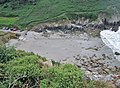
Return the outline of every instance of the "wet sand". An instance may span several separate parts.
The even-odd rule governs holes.
[[[81,64],[80,61],[75,59],[77,56],[80,60],[82,58],[86,60],[95,59],[105,58],[104,59],[106,60],[102,60],[100,61],[110,65],[116,66],[120,66],[118,60],[115,59],[113,54],[112,50],[105,45],[99,37],[94,37],[96,38],[87,35],[86,33],[77,35],[73,35],[60,33],[52,33],[48,34],[38,33],[31,31],[29,31],[25,37],[21,40],[17,39],[13,39],[8,42],[9,47],[10,46],[14,46],[19,50],[24,50],[28,52],[32,52],[39,55],[48,58],[46,59],[50,59],[63,63],[65,62],[66,63]],[[106,57],[108,58],[110,59],[106,59]],[[46,36],[47,34],[47,38]]]

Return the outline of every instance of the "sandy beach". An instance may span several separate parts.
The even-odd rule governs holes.
[[[25,37],[21,39],[23,40],[17,39],[13,39],[8,42],[8,45],[16,47],[16,49],[20,50],[24,50],[28,52],[32,52],[39,55],[48,58],[46,59],[51,59],[62,63],[67,62],[65,63],[70,63],[79,64],[79,60],[75,60],[76,57],[80,59],[82,58],[86,60],[95,59],[97,59],[104,58],[105,60],[103,62],[106,64],[112,65],[119,66],[119,63],[114,57],[111,49],[106,46],[102,41],[100,37],[96,37],[88,36],[85,32],[84,34],[74,35],[59,33],[50,33],[46,34],[34,32],[33,31],[29,31],[26,36],[23,36]],[[100,60],[102,63],[102,59]],[[46,36],[47,34],[47,38]],[[23,37],[22,35],[21,37]],[[111,59],[108,59],[109,58]]]

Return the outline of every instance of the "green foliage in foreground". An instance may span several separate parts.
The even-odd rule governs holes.
[[[79,68],[78,68],[75,66],[68,64],[64,65],[62,65],[57,67],[56,65],[56,67],[48,68],[48,70],[42,74],[45,74],[43,75],[44,79],[42,80],[41,80],[40,84],[41,88],[83,88],[83,80],[82,82],[83,78],[82,79],[83,75]]]
[[[43,62],[46,61],[45,58],[35,55],[32,53],[27,53],[23,51],[17,51],[12,47],[8,47],[2,46],[4,47],[0,47],[0,59],[1,57],[0,64],[0,88],[22,88],[28,85],[29,88],[33,87],[34,88],[69,88],[67,87],[75,88],[79,88],[83,86],[83,82],[82,80],[83,74],[80,70],[80,69],[75,66],[67,64],[66,65],[62,65],[58,66],[59,65],[55,65],[52,67],[46,67],[42,66],[42,68],[39,64],[39,61],[42,60]]]
[[[8,62],[6,69],[8,72],[8,74],[12,74],[12,77],[16,77],[17,79],[17,77],[26,76],[35,76],[33,77],[38,76],[39,76],[41,72],[41,70],[38,65],[37,62],[39,58],[40,57],[33,55],[29,55],[31,56],[20,57],[22,58],[17,58]]]
[[[78,19],[82,17],[94,19],[96,19],[99,13],[108,13],[110,16],[110,14],[115,15],[119,14],[120,10],[118,9],[120,9],[119,4],[120,6],[120,0],[10,0],[10,1],[0,5],[0,16],[3,17],[19,17],[19,20],[13,19],[9,19],[12,20],[7,22],[3,21],[3,24],[10,24],[10,22],[15,25],[16,25],[26,28],[24,27],[28,27],[33,26],[42,22],[55,21],[65,19],[65,20],[74,19]],[[24,1],[28,2],[35,1],[36,4],[35,5],[31,4],[25,4],[21,3],[23,5],[19,5],[20,3],[19,3],[20,1],[24,2]],[[5,5],[8,5],[9,3],[10,7]],[[4,20],[4,18],[0,18],[2,21],[2,19]],[[2,25],[2,22],[0,21],[1,24],[0,25]]]
[[[6,62],[11,60],[15,58],[16,54],[16,50],[14,48],[10,47],[8,48],[4,46],[3,46],[1,47],[0,48],[0,63],[6,63]]]
[[[0,88],[12,88],[10,87],[15,88],[20,88],[25,87],[25,86],[29,79],[30,83],[27,84],[30,86],[35,85],[37,83],[36,80],[39,79],[41,71],[41,69],[37,63],[37,62],[39,59],[43,60],[45,59],[41,57],[33,54],[34,53],[27,53],[23,51],[17,51],[12,47],[8,47],[2,46],[4,47],[0,47],[0,53],[1,51],[0,56],[2,57],[0,64]]]
[[[46,61],[45,58],[32,54],[34,53],[29,53],[22,51],[17,51],[13,48],[5,47],[0,47],[0,55],[2,58],[1,62],[0,63],[0,88],[98,88],[97,84],[98,82],[94,84],[94,82],[92,81],[87,81],[83,80],[83,74],[79,68],[73,65],[69,64],[59,65],[55,65],[55,61],[54,64],[54,66],[50,67],[48,67],[40,66],[39,61]],[[110,88],[112,87],[104,87],[106,88]],[[3,51],[3,55],[2,53]],[[101,83],[100,85],[102,85]],[[100,86],[99,88],[101,88]]]
[[[16,58],[20,58],[26,56],[33,55],[33,53],[26,53],[22,51],[18,50],[20,51],[16,51],[14,47],[12,47],[0,46],[0,63],[7,63],[7,62],[12,60]]]

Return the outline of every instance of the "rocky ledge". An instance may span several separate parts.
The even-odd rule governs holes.
[[[105,18],[101,20],[97,21],[91,21],[88,19],[83,19],[85,18],[78,20],[74,21],[76,20],[74,20],[66,22],[67,21],[58,22],[46,23],[38,25],[31,30],[35,30],[33,31],[37,32],[41,33],[42,32],[46,33],[49,29],[49,31],[54,31],[58,32],[61,31],[66,34],[69,33],[78,32],[78,31],[90,33],[89,32],[88,30],[99,30],[99,31],[103,30],[112,29],[112,31],[117,31],[119,26],[120,26],[120,21],[112,21],[114,22],[109,21]]]

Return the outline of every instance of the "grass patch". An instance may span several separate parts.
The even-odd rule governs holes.
[[[120,0],[50,0],[35,0],[37,1],[36,5],[23,5],[19,8],[17,8],[13,10],[10,8],[3,8],[3,5],[0,5],[0,16],[7,16],[7,17],[11,15],[11,16],[15,16],[19,17],[19,19],[17,18],[0,18],[0,24],[4,24],[7,25],[12,24],[17,25],[24,28],[27,27],[33,26],[40,23],[59,20],[65,19],[67,20],[74,19],[78,19],[82,17],[90,18],[95,20],[100,12],[104,12],[109,13],[109,15],[113,14],[117,15],[119,11],[120,13]]]
[[[11,25],[15,24],[15,22],[20,18],[16,17],[0,17],[0,25]]]
[[[2,45],[6,43],[11,39],[17,38],[15,37],[17,36],[13,33],[8,33],[0,32],[0,45]]]

